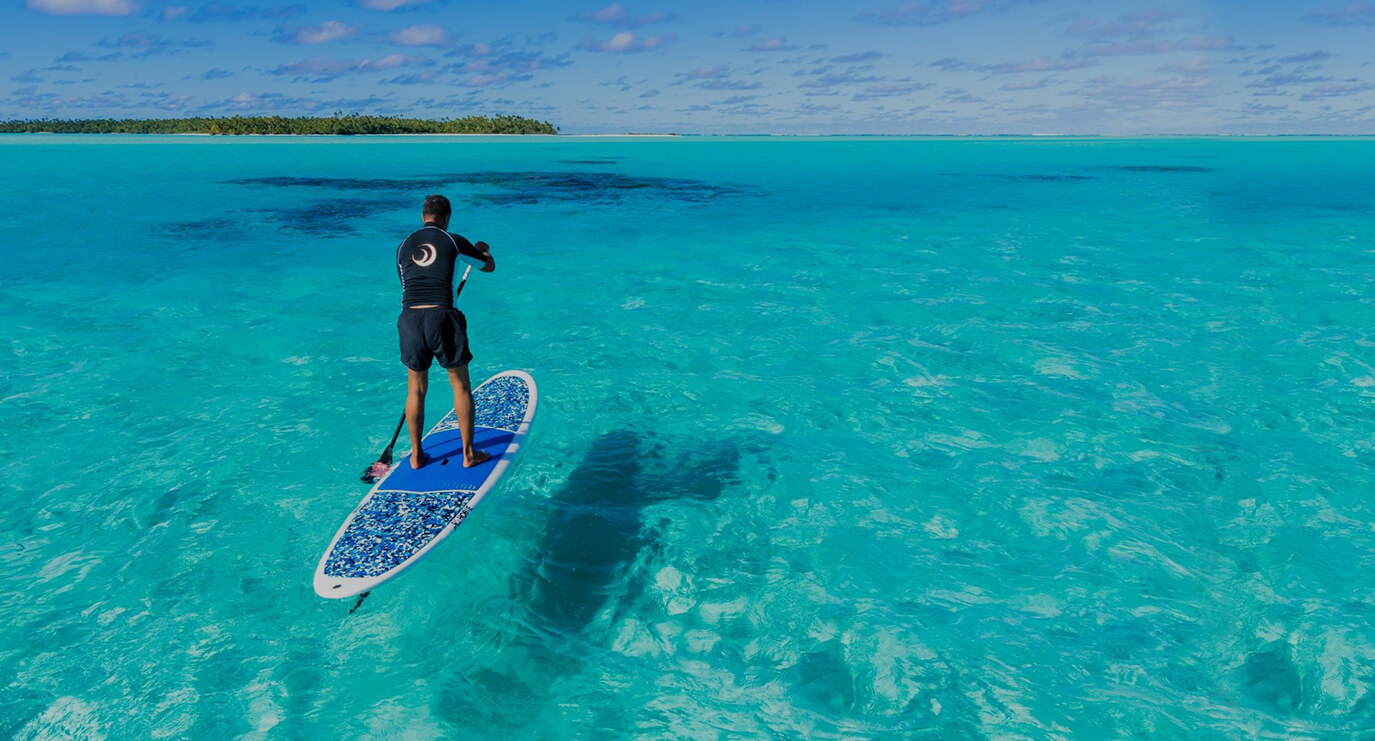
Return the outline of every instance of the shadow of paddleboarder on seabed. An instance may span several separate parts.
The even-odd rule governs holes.
[[[744,436],[696,441],[620,429],[600,436],[562,484],[543,503],[546,516],[542,537],[527,559],[527,566],[513,577],[509,619],[482,623],[492,628],[487,640],[501,647],[502,664],[456,675],[446,690],[446,707],[491,718],[509,730],[521,722],[505,708],[499,712],[473,697],[520,697],[531,709],[543,707],[543,686],[580,673],[592,654],[610,649],[608,630],[628,611],[641,604],[666,549],[666,518],[650,520],[645,509],[664,504],[663,517],[671,516],[677,507],[710,506],[731,489],[767,488],[776,478],[766,440]],[[742,463],[754,457],[766,472],[741,474]],[[609,707],[588,712],[619,712]]]
[[[737,484],[742,447],[735,441],[713,441],[710,445],[670,446],[657,438],[628,431],[615,431],[598,438],[585,458],[550,499],[550,519],[526,582],[531,590],[527,605],[537,624],[550,631],[570,635],[582,632],[611,600],[631,590],[635,563],[645,561],[661,549],[656,528],[644,525],[644,508],[671,500],[709,502],[717,499],[727,487]]]

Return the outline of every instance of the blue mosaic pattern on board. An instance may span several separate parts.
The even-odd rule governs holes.
[[[436,433],[457,429],[459,427],[455,411],[451,409],[427,434],[427,437]]]
[[[475,426],[515,431],[523,420],[529,400],[529,390],[525,380],[515,376],[502,376],[491,380],[474,390]],[[455,413],[451,409],[428,434],[456,429],[458,425]]]
[[[475,492],[455,491],[422,493],[378,491],[356,515],[347,530],[331,550],[324,572],[327,576],[357,578],[377,576],[393,568],[412,556],[450,523],[461,522],[470,510],[468,503]]]
[[[525,381],[517,376],[501,376],[484,384],[474,392],[475,414],[475,425],[514,431],[522,424],[529,401],[529,389]]]

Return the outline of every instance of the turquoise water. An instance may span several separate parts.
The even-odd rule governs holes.
[[[0,138],[0,307],[5,351],[0,356],[0,736],[108,738],[1159,738],[1342,737],[1375,728],[1375,158],[1372,140],[212,139],[205,138]],[[470,318],[476,380],[506,368],[528,369],[540,383],[541,412],[518,472],[418,568],[375,592],[359,612],[313,595],[310,578],[323,547],[366,489],[355,477],[384,445],[403,403],[393,251],[432,190],[455,200],[454,231],[492,243],[499,271],[471,279],[460,302]],[[444,381],[436,375],[429,419],[445,412]]]

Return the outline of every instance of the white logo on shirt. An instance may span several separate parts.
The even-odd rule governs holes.
[[[412,262],[419,267],[427,267],[433,264],[437,257],[437,249],[433,244],[425,243],[419,247],[421,253],[420,257],[414,254],[411,257]]]

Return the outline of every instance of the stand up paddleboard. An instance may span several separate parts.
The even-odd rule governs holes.
[[[507,474],[528,433],[537,405],[537,390],[533,379],[523,371],[507,370],[492,377],[473,390],[475,414],[474,447],[488,452],[492,459],[472,468],[464,468],[461,438],[455,413],[451,411],[422,438],[422,448],[430,460],[420,469],[411,469],[408,455],[374,486],[343,523],[321,558],[314,576],[314,590],[323,598],[346,598],[364,593],[400,575],[446,538]]]

